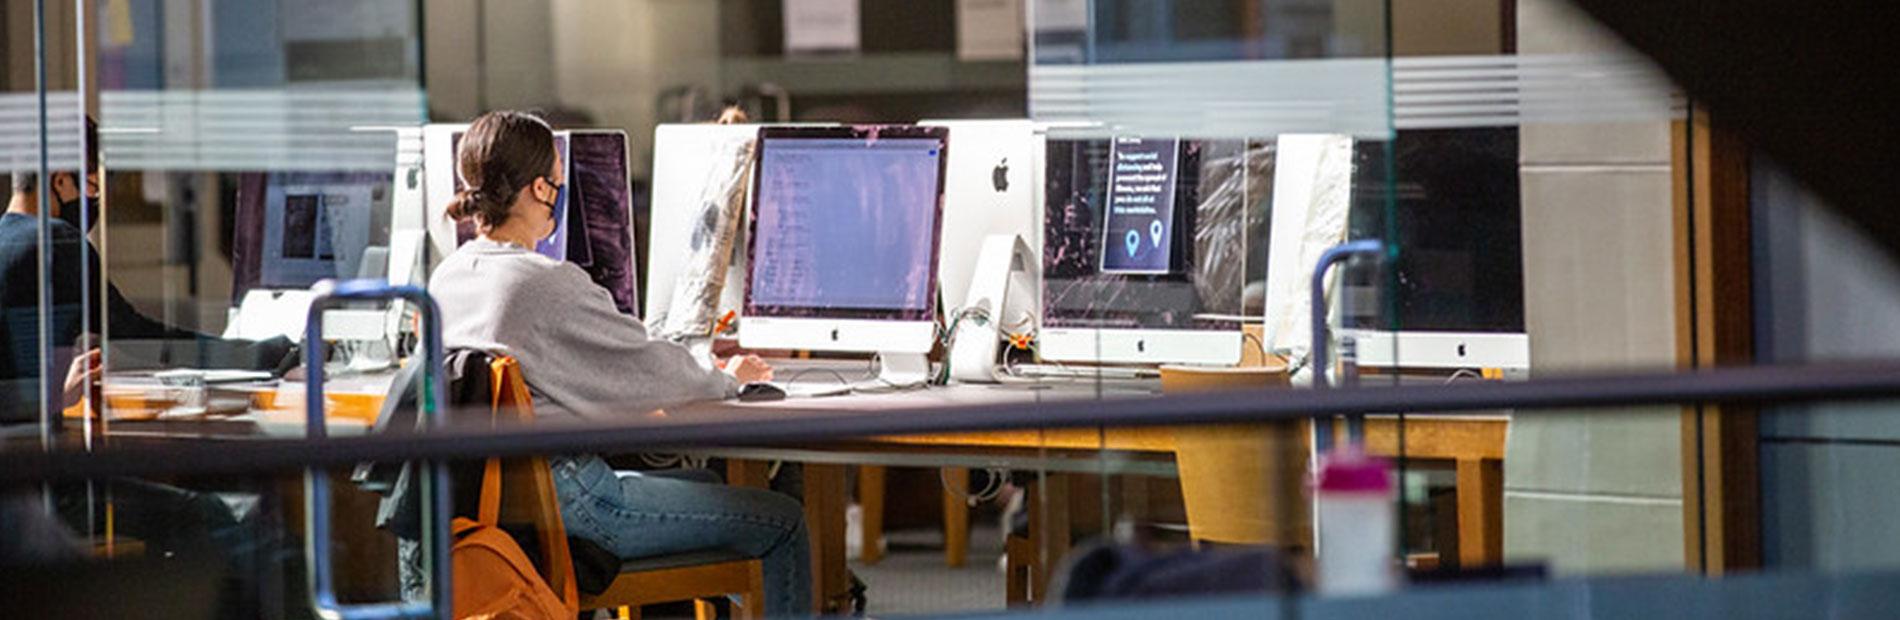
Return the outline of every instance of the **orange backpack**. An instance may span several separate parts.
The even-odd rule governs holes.
[[[572,578],[562,579],[564,592],[557,595],[512,536],[497,527],[500,513],[502,472],[500,458],[491,458],[485,463],[477,522],[462,518],[454,519],[451,564],[453,579],[453,617],[458,619],[497,620],[568,620],[576,616],[578,605]],[[527,390],[512,359],[501,357],[492,362],[494,402],[497,411],[505,404],[520,407],[529,406]],[[551,562],[557,571],[567,568],[570,561],[564,544],[551,550]]]

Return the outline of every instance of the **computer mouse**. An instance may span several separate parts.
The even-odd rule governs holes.
[[[763,382],[751,382],[741,386],[738,393],[738,400],[742,402],[761,402],[783,400],[786,396],[786,391],[781,387],[771,383]]]

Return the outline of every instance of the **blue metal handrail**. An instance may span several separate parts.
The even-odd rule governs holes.
[[[445,462],[433,461],[422,464],[422,535],[425,563],[429,574],[427,603],[406,602],[343,606],[336,600],[331,552],[330,497],[327,473],[315,467],[305,469],[307,578],[313,607],[320,618],[343,620],[398,620],[448,617],[451,610],[449,559],[450,539],[450,508],[448,472]],[[439,307],[423,288],[411,286],[391,286],[384,280],[352,280],[337,282],[325,280],[313,288],[317,293],[308,310],[304,341],[304,365],[307,376],[306,394],[307,436],[311,441],[326,438],[322,317],[327,309],[351,301],[403,300],[420,308],[426,368],[420,410],[425,429],[442,428],[447,391]]]
[[[1369,256],[1376,260],[1383,259],[1385,247],[1379,239],[1365,239],[1337,245],[1325,251],[1315,266],[1311,282],[1311,335],[1310,349],[1313,386],[1316,390],[1329,388],[1327,373],[1330,369],[1330,331],[1328,321],[1328,307],[1325,297],[1325,283],[1331,266],[1355,257]],[[1334,442],[1330,425],[1316,422],[1314,426],[1316,449],[1322,451],[1331,448]],[[1349,442],[1357,444],[1364,440],[1364,419],[1362,415],[1347,416]]]

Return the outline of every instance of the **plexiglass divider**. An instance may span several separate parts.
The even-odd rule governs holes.
[[[1029,259],[1039,262],[1034,332],[1007,332],[996,382],[866,391],[839,398],[668,406],[669,424],[759,424],[762,416],[955,414],[961,408],[1016,407],[1025,420],[1091,402],[1185,399],[1215,389],[1269,401],[1322,385],[1344,390],[1442,385],[1681,365],[1681,266],[1673,263],[1688,135],[1683,98],[1658,74],[1556,1],[1518,2],[1516,12],[1429,15],[1376,0],[1196,2],[1033,0],[1023,3],[1023,105],[1036,141]],[[414,314],[372,305],[339,309],[319,342],[292,343],[304,324],[293,318],[316,280],[369,277],[422,286],[448,243],[428,176],[423,125],[471,120],[430,110],[443,86],[422,80],[423,26],[467,31],[413,3],[155,4],[80,0],[71,31],[46,39],[73,48],[74,77],[47,80],[46,109],[17,75],[0,98],[0,152],[8,172],[54,180],[97,154],[105,170],[78,217],[33,218],[21,255],[75,263],[76,287],[55,276],[8,308],[8,423],[39,424],[33,406],[57,394],[85,449],[109,451],[116,443],[301,437],[302,397],[290,347],[327,351],[329,435],[368,434],[390,391],[391,374],[419,339]],[[997,429],[774,441],[613,454],[614,446],[588,445],[621,470],[715,470],[729,482],[772,488],[803,503],[815,610],[849,610],[854,578],[868,586],[871,613],[950,612],[1088,596],[1055,577],[1082,562],[1233,551],[1273,588],[1330,587],[1329,558],[1358,532],[1413,576],[1463,579],[1496,567],[1565,575],[1686,569],[1699,508],[1686,481],[1701,474],[1688,449],[1707,440],[1669,404],[1522,418],[1501,410],[1413,415],[1402,408],[1305,421]],[[534,74],[492,76],[481,66],[475,100],[495,109],[589,99],[588,77],[644,74],[557,66],[561,84]],[[604,39],[557,2],[558,19],[516,7],[475,11],[479,40],[517,20],[571,36],[546,63],[580,64],[571,42]],[[134,499],[118,484],[59,488],[87,513],[80,534],[117,549],[116,516]],[[876,375],[874,358],[776,351],[787,384],[822,376],[848,385]],[[775,110],[799,121],[887,121],[830,90],[809,95],[789,83]],[[341,571],[363,577],[362,600],[389,600],[390,539],[340,553]],[[1331,486],[1321,468],[1361,463],[1327,447],[1346,443],[1379,459],[1386,486]],[[649,170],[631,171],[629,222],[674,222]],[[668,138],[639,125],[657,112],[627,112],[627,153],[653,159],[652,176],[680,163],[644,149]],[[727,38],[734,19],[674,8],[636,15],[604,11],[602,21],[673,18]],[[103,348],[103,379],[64,398],[62,378],[90,344]],[[790,54],[781,64],[812,72],[829,60],[871,67],[881,52],[868,49],[848,60]],[[36,226],[77,222],[73,262]],[[362,518],[371,497],[338,483],[338,508]],[[1007,195],[1012,172],[1001,161],[982,182]],[[1378,502],[1333,504],[1326,493],[1370,491]],[[922,546],[948,571],[913,573]],[[98,118],[98,147],[86,147],[84,110]],[[509,92],[516,84],[543,85],[548,102]],[[677,239],[635,238],[640,247],[687,248]],[[1328,252],[1353,251],[1315,279]],[[530,48],[497,67],[540,62]],[[652,407],[626,404],[633,425]]]

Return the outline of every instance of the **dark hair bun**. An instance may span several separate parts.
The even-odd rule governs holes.
[[[554,143],[552,129],[540,118],[520,112],[495,111],[478,118],[463,135],[457,153],[458,173],[467,187],[458,191],[448,204],[446,214],[455,220],[473,219],[479,229],[490,229],[505,222],[516,196],[536,179],[548,175],[554,164]]]

